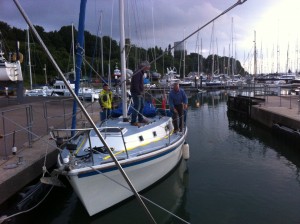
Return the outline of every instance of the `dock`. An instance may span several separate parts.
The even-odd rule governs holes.
[[[229,96],[228,99],[227,104],[228,110],[232,111],[239,114],[239,115],[244,117],[245,118],[249,119],[251,116],[252,107],[253,105],[257,105],[263,102],[265,102],[265,99],[257,97],[251,97],[239,95],[237,96]]]
[[[58,152],[54,141],[50,139],[49,133],[50,127],[61,128],[66,128],[71,126],[71,121],[73,106],[73,99],[66,97],[24,97],[23,102],[19,103],[14,97],[7,98],[2,96],[0,99],[0,159],[0,196],[0,205],[33,181],[42,177],[43,171],[43,167],[49,169],[54,167],[57,161],[57,156]],[[99,121],[99,102],[82,102],[95,122]],[[89,125],[78,108],[77,117],[77,127],[85,127]]]
[[[232,111],[243,117],[243,118],[250,119],[259,123],[278,132],[290,137],[296,137],[296,140],[300,140],[300,99],[299,95],[283,95],[279,96],[273,96],[251,97],[237,96],[233,97],[229,97],[227,103],[229,111]]]
[[[252,119],[270,128],[274,128],[274,125],[280,125],[284,127],[287,127],[296,131],[300,129],[300,100],[299,95],[288,95],[286,96],[268,96],[265,98],[265,102],[257,105],[252,106],[252,110],[251,119]]]
[[[43,166],[49,169],[56,164],[58,152],[54,141],[49,138],[49,131],[50,127],[63,128],[70,126],[72,108],[73,102],[71,98],[39,97],[24,97],[24,102],[18,103],[15,98],[0,97],[0,113],[1,117],[0,126],[0,170],[0,205],[33,181],[42,177],[43,171]],[[300,111],[299,96],[295,95],[288,95],[286,96],[265,96],[258,99],[252,99],[251,110],[250,118],[270,128],[274,128],[274,125],[285,130],[296,131],[300,129]],[[92,118],[95,122],[99,121],[99,106],[98,102],[84,102],[85,106]],[[80,111],[77,113],[78,127],[90,126]],[[244,102],[248,105],[250,100],[246,98]],[[14,147],[17,148],[16,152],[13,151]]]

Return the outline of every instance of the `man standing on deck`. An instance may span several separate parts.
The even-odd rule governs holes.
[[[143,98],[144,90],[144,73],[145,73],[150,70],[150,63],[147,61],[143,61],[145,62],[140,63],[138,70],[135,71],[132,76],[131,81],[131,86],[130,88],[131,94],[133,101],[133,111],[131,115],[131,125],[136,126],[140,126],[139,122],[140,123],[148,123],[148,121],[144,118],[142,114],[144,107],[144,96]],[[138,117],[138,121],[137,123],[137,119]]]
[[[105,83],[103,86],[103,90],[100,92],[99,97],[99,102],[102,109],[102,112],[100,112],[100,116],[101,120],[102,121],[106,120],[110,115],[111,114],[112,104],[113,95],[111,90],[109,88],[108,84]]]
[[[179,87],[179,83],[175,83],[173,84],[173,88],[170,92],[169,97],[169,103],[170,109],[172,113],[173,124],[174,128],[174,133],[178,132],[178,131],[182,132],[184,127],[184,110],[186,110],[188,106],[188,100],[185,91]],[[178,119],[179,121],[179,130],[178,127]]]

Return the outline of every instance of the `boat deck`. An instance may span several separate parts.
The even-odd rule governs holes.
[[[186,134],[182,132],[174,133],[169,125],[171,121],[169,117],[157,117],[148,119],[150,123],[144,124],[140,127],[132,126],[127,122],[123,122],[121,118],[114,119],[104,123],[99,128],[100,132],[115,156],[119,160],[137,157],[151,153],[164,148],[175,143],[179,140],[183,141]],[[61,155],[61,162],[63,163],[64,159],[69,160],[71,154],[75,155],[76,165],[72,165],[77,168],[89,167],[95,165],[100,165],[112,162],[112,159],[108,152],[94,130],[87,129],[86,133],[78,136],[70,141],[74,146],[72,154],[67,148],[63,148]],[[63,136],[63,134],[56,133],[59,136]],[[68,133],[64,136],[70,136]],[[65,130],[57,130],[62,132]],[[66,131],[70,131],[68,128]]]

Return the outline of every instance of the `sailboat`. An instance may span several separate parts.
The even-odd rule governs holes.
[[[138,126],[131,126],[127,115],[127,111],[125,54],[124,15],[124,0],[119,0],[120,6],[120,41],[121,63],[122,103],[123,115],[117,118],[104,120],[97,124],[94,123],[76,94],[76,85],[75,92],[68,86],[71,93],[87,119],[93,128],[52,129],[50,133],[52,139],[54,139],[59,150],[58,159],[58,168],[54,170],[50,178],[51,180],[58,175],[62,175],[66,177],[86,209],[89,215],[94,215],[134,195],[148,214],[151,220],[156,223],[145,205],[138,192],[150,186],[165,176],[180,162],[184,155],[188,158],[188,146],[186,139],[188,131],[186,127],[180,132],[174,133],[174,128],[172,124],[172,118],[161,114],[153,117],[148,120],[151,122]],[[63,80],[67,84],[65,77],[38,34],[36,30],[19,4],[17,0],[13,0],[41,44],[49,58],[58,71]],[[242,4],[245,1],[239,0],[237,3],[230,7],[227,11],[238,5]],[[86,0],[82,0],[80,9],[84,12]],[[78,33],[85,33],[80,28]],[[78,43],[83,45],[83,41],[78,40]],[[46,182],[43,176],[40,181]],[[58,184],[54,180],[52,184]],[[79,24],[83,24],[81,20]]]
[[[181,161],[184,148],[188,148],[186,142],[187,128],[178,133],[174,133],[174,128],[172,124],[172,118],[167,116],[158,115],[147,119],[151,122],[138,127],[130,125],[127,115],[126,88],[126,82],[122,81],[123,116],[116,118],[110,118],[95,125],[103,138],[101,139],[93,128],[78,129],[52,129],[51,136],[55,141],[60,150],[58,157],[58,168],[55,172],[65,176],[68,180],[89,214],[91,216],[104,210],[130,197],[135,194],[128,185],[128,179],[138,192],[150,186],[162,178],[167,174]],[[126,76],[125,61],[125,53],[122,49],[126,40],[121,40],[121,72],[122,76]],[[127,181],[119,170],[118,163],[128,177]],[[120,0],[120,16],[124,15],[122,5],[122,0]],[[124,29],[124,24],[121,24],[120,30]],[[123,81],[126,77],[121,77]]]
[[[7,61],[5,57],[4,56],[3,48],[1,40],[0,41],[0,81],[23,81],[20,59],[15,55],[11,58],[16,59],[12,61]]]

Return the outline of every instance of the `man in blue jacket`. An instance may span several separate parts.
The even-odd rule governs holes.
[[[169,103],[170,109],[172,113],[173,124],[174,126],[174,131],[175,133],[179,131],[182,132],[184,127],[184,110],[186,110],[188,106],[188,100],[185,91],[179,87],[179,83],[175,83],[173,84],[173,88],[170,92],[169,97]],[[178,119],[179,121],[179,129],[178,126]]]
[[[133,111],[131,115],[131,125],[136,126],[140,126],[139,122],[140,123],[148,123],[148,121],[144,118],[142,114],[144,107],[144,96],[143,98],[144,90],[144,73],[150,70],[150,63],[147,61],[143,61],[139,66],[138,70],[135,71],[132,76],[131,81],[131,86],[130,88],[131,94],[133,101],[134,106],[133,107]],[[137,119],[138,117],[138,121],[137,123]]]

